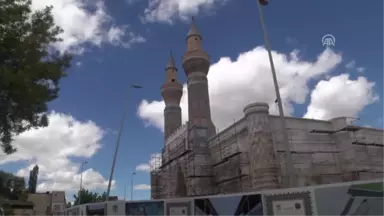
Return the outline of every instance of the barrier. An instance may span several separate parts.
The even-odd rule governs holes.
[[[358,181],[343,183],[323,185],[308,187],[285,189],[280,189],[248,193],[185,198],[161,200],[129,201],[112,201],[106,202],[104,206],[105,210],[99,211],[99,215],[103,212],[107,215],[214,215],[320,215],[383,215],[383,179],[367,181]],[[84,204],[86,205],[76,206],[66,210],[66,215],[75,215],[67,213],[79,213],[74,208],[90,209],[84,206],[95,204]]]

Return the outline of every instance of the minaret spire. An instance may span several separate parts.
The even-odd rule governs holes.
[[[172,50],[170,50],[169,53],[169,59],[167,64],[166,69],[173,68],[177,71],[177,69],[175,65],[175,61],[172,53]]]
[[[165,140],[177,129],[181,126],[181,113],[180,102],[182,95],[182,85],[178,82],[177,77],[177,70],[173,56],[170,50],[168,62],[165,71],[166,79],[161,89],[161,93],[165,103],[164,116],[164,136]]]
[[[187,41],[189,37],[194,36],[200,37],[200,40],[201,38],[202,40],[201,35],[197,29],[195,22],[194,16],[193,18],[192,16],[190,28],[187,36]]]

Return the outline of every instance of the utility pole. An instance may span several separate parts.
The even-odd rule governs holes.
[[[133,182],[134,177],[136,174],[136,172],[134,172],[132,173],[131,182],[131,202],[133,199],[133,186],[134,188],[133,184],[134,180]]]
[[[270,0],[258,0],[258,5],[260,20],[264,36],[265,44],[268,53],[270,64],[274,85],[277,101],[279,112],[279,117],[281,129],[283,145],[284,146],[286,162],[286,170],[288,174],[288,183],[289,187],[294,187],[296,183],[295,175],[293,167],[291,150],[287,132],[286,128],[286,124],[284,115],[283,106],[280,94],[278,82],[272,55],[271,51],[271,47],[264,18],[262,6],[267,6]]]
[[[83,169],[84,165],[88,163],[87,161],[83,161],[81,164],[80,173],[81,171],[80,180],[80,187],[78,195],[79,197],[79,205],[81,205],[81,197],[82,185],[83,173]]]
[[[110,200],[109,199],[110,192],[112,179],[113,177],[115,167],[118,151],[119,148],[121,135],[124,127],[125,118],[127,113],[129,102],[128,98],[126,98],[125,104],[123,110],[120,126],[117,138],[115,150],[114,154],[111,168],[110,173],[107,191],[106,198],[105,202],[106,201]],[[140,89],[143,87],[139,85],[130,85],[129,90],[133,88],[136,89]]]

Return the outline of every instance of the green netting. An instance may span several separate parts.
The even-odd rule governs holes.
[[[379,192],[383,192],[383,182],[380,182],[376,183],[371,183],[355,185],[351,186],[351,189],[358,190],[365,190]]]
[[[376,183],[361,184],[355,185],[350,186],[349,191],[348,189],[348,194],[355,197],[379,197],[383,197],[384,194],[383,189],[383,182],[378,182]]]

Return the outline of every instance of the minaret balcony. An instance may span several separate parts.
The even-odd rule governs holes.
[[[183,64],[186,60],[187,61],[191,59],[195,59],[197,58],[199,59],[203,59],[209,62],[210,62],[210,58],[208,54],[204,51],[198,50],[195,50],[191,51],[187,51],[184,55],[182,59]]]
[[[161,94],[166,104],[167,102],[179,104],[183,93],[183,89],[182,85],[176,82],[171,82],[163,85],[161,89]]]
[[[182,91],[183,86],[181,84],[174,80],[173,80],[170,82],[164,83],[161,88],[162,90],[162,91],[166,89],[182,90],[180,91]]]
[[[205,52],[199,51],[195,51],[197,52],[188,52],[183,56],[183,60],[182,65],[186,75],[187,75],[187,78],[191,73],[196,72],[202,72],[206,74],[208,74],[209,69],[210,65],[210,60],[208,54]]]

